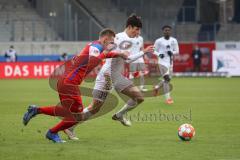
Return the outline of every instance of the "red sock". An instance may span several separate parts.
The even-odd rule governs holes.
[[[75,125],[76,123],[77,125],[77,121],[71,120],[67,120],[65,119],[63,120],[56,125],[52,128],[49,130],[53,133],[58,133],[58,132],[69,128]]]
[[[48,115],[55,116],[55,106],[50,106],[48,107],[40,107],[38,108],[38,112],[39,114],[43,114]]]
[[[72,117],[72,114],[69,109],[65,108],[61,106],[50,106],[46,107],[39,107],[38,110],[39,114],[51,115],[52,116],[67,117]]]

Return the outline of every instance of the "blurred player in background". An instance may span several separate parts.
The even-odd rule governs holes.
[[[115,32],[110,29],[105,29],[100,32],[99,36],[99,40],[93,42],[86,45],[84,49],[77,55],[70,60],[65,63],[63,67],[65,68],[64,73],[58,77],[55,86],[59,94],[61,106],[46,106],[38,107],[35,105],[30,105],[27,112],[24,115],[23,120],[23,124],[27,125],[30,120],[38,114],[43,114],[53,116],[63,117],[63,119],[56,125],[47,131],[46,138],[54,142],[59,143],[65,142],[59,137],[58,132],[69,128],[76,124],[82,120],[82,116],[83,106],[79,86],[88,74],[89,73],[102,62],[102,59],[107,58],[112,58],[116,57],[127,58],[129,52],[110,52],[112,48],[112,44],[115,36]]]
[[[126,95],[130,98],[127,102],[117,113],[112,116],[112,119],[121,122],[125,126],[131,126],[131,122],[123,116],[128,112],[133,109],[143,102],[144,98],[142,93],[137,86],[134,85],[132,81],[122,75],[124,68],[125,62],[130,63],[136,60],[141,57],[146,53],[153,52],[153,46],[149,46],[141,51],[139,49],[140,48],[136,36],[138,36],[142,27],[142,23],[140,17],[135,15],[131,15],[127,20],[125,30],[122,32],[117,34],[113,42],[117,45],[116,52],[122,52],[127,51],[130,53],[137,49],[140,51],[138,54],[130,54],[127,60],[121,59],[122,58],[107,59],[105,63],[98,74],[94,88],[93,93],[93,100],[91,105],[83,110],[84,116],[86,120],[98,112],[103,105],[106,99],[109,92],[111,91],[112,87],[119,93]],[[74,135],[73,130],[75,128],[68,129],[66,133],[73,133],[68,136]]]
[[[199,45],[195,45],[192,52],[193,64],[194,66],[193,71],[195,72],[199,72],[201,68],[201,63],[202,53],[198,46]]]
[[[171,76],[173,69],[173,56],[177,54],[179,54],[179,48],[177,40],[171,36],[172,27],[167,25],[166,25],[162,27],[163,35],[164,36],[160,38],[155,41],[154,45],[155,49],[154,54],[158,56],[158,62],[160,74],[162,78],[161,82],[154,87],[154,95],[157,95],[159,91],[159,90],[162,86],[163,88],[165,99],[165,103],[168,104],[172,104],[173,102],[173,100],[170,95],[170,85]]]
[[[130,64],[130,71],[129,78],[132,79],[135,77],[134,73],[138,73],[140,78],[140,90],[144,92],[148,91],[147,90],[144,85],[144,80],[145,68],[145,64],[144,59],[145,58],[141,57],[131,63]],[[135,47],[137,47],[131,52],[129,53],[133,55],[136,54],[137,54],[143,50],[144,46],[144,41],[142,37],[141,35],[140,37],[140,33],[139,31],[139,35],[136,36],[136,43]]]
[[[68,60],[68,55],[65,51],[64,53],[62,53],[60,57],[59,56],[58,61],[62,61],[63,62]]]
[[[6,50],[4,57],[5,55],[6,61],[7,62],[16,62],[17,60],[17,54],[16,50],[15,50],[13,45],[11,46],[10,47],[7,51]]]

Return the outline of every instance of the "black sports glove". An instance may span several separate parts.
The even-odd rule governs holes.
[[[172,57],[173,53],[172,51],[169,51],[166,53],[170,56],[168,57]]]
[[[159,54],[159,57],[163,59],[164,58],[164,54]]]

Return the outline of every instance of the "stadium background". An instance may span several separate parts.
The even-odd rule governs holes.
[[[232,57],[239,57],[238,54],[227,51],[228,54],[218,56],[213,57],[213,50],[240,50],[239,43],[240,36],[239,32],[240,12],[240,2],[237,0],[230,0],[226,1],[222,0],[184,0],[178,1],[152,0],[148,2],[143,0],[102,0],[98,1],[92,0],[20,0],[1,0],[0,13],[1,24],[0,34],[1,62],[5,62],[4,52],[13,44],[18,54],[18,61],[24,62],[47,61],[57,61],[60,55],[65,52],[71,56],[79,52],[87,42],[97,39],[98,33],[102,28],[107,27],[114,28],[116,32],[120,32],[124,26],[124,22],[128,15],[135,13],[142,17],[143,23],[142,35],[146,44],[154,43],[155,40],[161,36],[161,27],[166,24],[173,26],[173,36],[177,38],[180,44],[180,55],[175,57],[174,72],[193,72],[192,51],[194,45],[198,44],[203,54],[201,59],[202,63],[200,72],[228,72],[231,67],[239,68],[235,61],[231,66],[228,61],[233,61]],[[7,73],[2,73],[0,78],[8,78],[15,77],[10,72],[15,70],[14,65],[10,70],[5,68],[5,64],[1,64],[1,69],[5,69]],[[240,75],[238,72],[233,75]],[[23,77],[27,78],[26,73]],[[33,65],[28,66],[31,69]],[[20,67],[20,71],[24,70]]]
[[[0,116],[0,126],[1,130],[0,137],[0,159],[74,159],[78,158],[87,159],[201,159],[218,159],[239,160],[239,142],[239,110],[240,99],[239,77],[225,78],[240,75],[240,0],[0,0]],[[63,62],[57,62],[62,53],[67,53],[70,57],[80,51],[86,43],[98,38],[98,32],[105,27],[113,28],[117,32],[122,32],[125,20],[132,12],[142,17],[143,23],[142,35],[145,41],[145,45],[151,44],[162,35],[161,27],[166,24],[173,26],[173,36],[178,39],[180,46],[180,55],[175,57],[174,61],[173,96],[176,103],[172,106],[166,106],[161,98],[150,97],[137,109],[133,113],[143,112],[149,113],[161,111],[167,114],[188,113],[192,111],[192,120],[171,121],[165,120],[160,123],[151,122],[145,123],[135,123],[133,128],[127,129],[110,121],[111,113],[86,123],[77,128],[77,132],[80,138],[80,142],[71,142],[63,146],[55,146],[44,140],[43,136],[50,124],[54,124],[57,120],[40,117],[32,122],[30,127],[24,128],[21,123],[22,115],[29,103],[35,103],[41,105],[56,104],[58,101],[56,93],[49,88],[47,77],[51,74],[55,67]],[[176,134],[177,128],[181,123],[193,123],[197,133],[195,139],[189,143],[181,143]],[[192,49],[197,43],[203,54],[200,72],[193,72]],[[18,56],[18,62],[5,63],[4,53],[13,44]],[[88,105],[91,99],[87,97],[83,101]],[[92,82],[86,86],[92,86]],[[146,86],[150,89],[153,86]],[[120,102],[119,106],[124,104]]]

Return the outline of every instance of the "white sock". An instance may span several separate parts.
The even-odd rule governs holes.
[[[83,109],[84,116],[84,120],[90,119],[89,118],[90,116],[91,118],[92,114],[89,110],[88,107]]]
[[[134,77],[132,73],[129,74],[129,79],[134,79]]]
[[[131,110],[137,106],[137,102],[131,99],[116,113],[117,118],[118,117],[121,117],[127,112]]]
[[[164,81],[162,79],[155,87],[159,88],[164,85]]]
[[[144,88],[145,80],[144,79],[144,75],[141,75],[140,78],[140,84],[142,88]]]
[[[170,98],[170,88],[169,83],[165,82],[163,84],[164,97],[165,95],[166,100]]]
[[[117,117],[122,117],[127,111],[132,109],[133,108],[135,107],[131,106],[127,105],[129,104],[125,104],[116,114]]]
[[[166,100],[170,98],[170,93],[167,93],[164,95]]]
[[[159,85],[155,85],[154,89],[155,87],[155,89],[159,89],[160,86]]]

